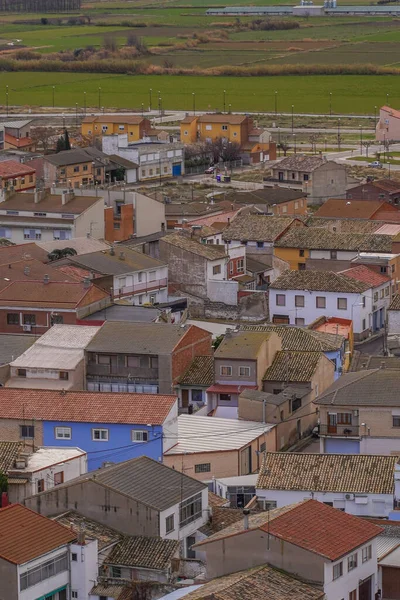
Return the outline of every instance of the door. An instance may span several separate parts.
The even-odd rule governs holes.
[[[398,568],[382,566],[382,586],[383,598],[389,598],[392,600],[400,600],[400,569]]]
[[[241,470],[240,475],[246,475],[251,474],[252,470],[251,457],[251,446],[248,446],[248,447],[241,451]]]
[[[284,173],[282,172],[278,172],[278,177],[279,181],[283,181],[284,177]]]
[[[359,584],[359,600],[372,600],[372,592],[371,588],[372,578],[370,577]]]
[[[110,357],[110,373],[113,374],[117,374],[118,372],[118,357],[115,355],[114,355]]]
[[[185,389],[182,389],[182,408],[187,408],[189,404],[189,390]]]
[[[378,328],[378,311],[375,311],[373,314],[373,329],[375,332]]]
[[[194,549],[191,547],[195,544],[196,540],[195,536],[188,536],[186,539],[186,558],[189,559],[195,559],[196,557],[196,553]]]
[[[174,164],[172,170],[172,174],[174,177],[181,176],[181,164]]]
[[[328,413],[328,434],[336,434],[337,432],[337,414],[335,413]]]

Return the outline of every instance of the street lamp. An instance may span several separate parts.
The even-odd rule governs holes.
[[[231,106],[233,105],[230,104],[228,105],[229,111],[228,111],[230,115],[231,112]]]
[[[362,125],[358,126],[360,127],[360,150],[362,156],[363,150],[362,146],[363,142],[363,132]]]
[[[275,119],[277,119],[277,101],[278,93],[279,92],[275,91]]]
[[[142,102],[141,106],[142,110],[141,115],[142,113],[142,119],[144,115],[144,105]]]
[[[338,118],[338,136],[337,134],[338,140],[338,149],[340,152],[340,144],[341,140],[340,133],[340,118]]]
[[[196,113],[195,98],[195,94],[196,93],[192,92],[193,106],[193,115],[197,114]]]
[[[150,88],[149,91],[149,109],[151,112],[152,108],[152,88]]]
[[[226,110],[226,90],[223,90],[223,111],[225,114]]]
[[[292,132],[293,134],[294,126],[294,107],[293,103],[291,109],[292,107],[291,120],[291,126]]]
[[[161,118],[162,114],[162,98],[160,97],[159,96],[158,101],[159,115]]]
[[[297,153],[296,142],[296,135],[297,134],[293,133],[294,150],[295,155]]]
[[[377,106],[375,106],[374,109],[374,120],[376,126],[377,121],[376,117],[377,113]]]
[[[86,91],[84,91],[84,113],[86,116],[87,104],[86,95]]]
[[[101,108],[101,87],[99,87],[98,90],[98,107],[100,111]]]
[[[76,103],[76,126],[78,126],[78,103]]]
[[[386,102],[387,106],[391,106],[389,104],[389,93],[387,93],[386,96]]]
[[[52,105],[54,109],[55,103],[55,86],[52,86]]]
[[[7,90],[6,95],[6,114],[8,118],[9,112],[9,94]]]

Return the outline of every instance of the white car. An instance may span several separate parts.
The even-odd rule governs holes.
[[[374,161],[374,162],[368,164],[368,166],[375,168],[381,168],[383,167],[382,163],[378,161]]]

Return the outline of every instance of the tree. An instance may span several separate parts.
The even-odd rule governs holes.
[[[65,129],[64,134],[58,138],[56,146],[56,153],[67,150],[71,150],[71,147],[69,139],[69,135],[67,129]]]
[[[54,136],[54,129],[50,127],[43,126],[39,126],[32,130],[31,137],[35,142],[35,144],[41,146],[45,154],[48,151],[51,138]]]
[[[283,151],[284,155],[285,158],[287,155],[288,150],[291,148],[287,141],[282,141],[278,144],[278,148]]]
[[[319,133],[314,133],[309,136],[309,141],[311,145],[311,151],[312,153],[316,153],[317,151],[316,147],[317,143],[321,137]]]
[[[117,50],[117,43],[115,35],[108,33],[104,35],[103,42],[103,47],[107,50],[111,51],[112,52],[116,52]]]
[[[366,157],[368,160],[368,157],[369,147],[374,144],[374,141],[370,140],[366,141],[365,140],[362,144],[366,149]]]
[[[69,138],[68,130],[66,128],[64,134],[65,146],[65,150],[70,150],[71,148],[71,146]]]
[[[77,251],[73,248],[67,247],[66,248],[60,249],[56,249],[51,252],[48,254],[48,258],[50,262],[58,260],[65,257],[77,255]]]
[[[4,492],[7,492],[8,488],[8,479],[5,473],[2,472],[4,471],[0,471],[0,494]],[[1,497],[0,499],[1,501]]]

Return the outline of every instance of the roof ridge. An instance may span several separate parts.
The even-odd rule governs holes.
[[[334,399],[338,391],[343,389],[354,383],[354,382],[364,378],[376,372],[381,371],[377,367],[376,369],[372,369],[360,371],[350,372],[346,374],[355,373],[359,373],[361,376],[353,378],[355,379],[347,382],[342,382],[342,385],[335,388],[334,393]],[[329,392],[329,388],[322,393],[319,397],[315,399],[315,403],[319,400],[332,394],[333,391]],[[392,369],[395,370],[397,369]]]

